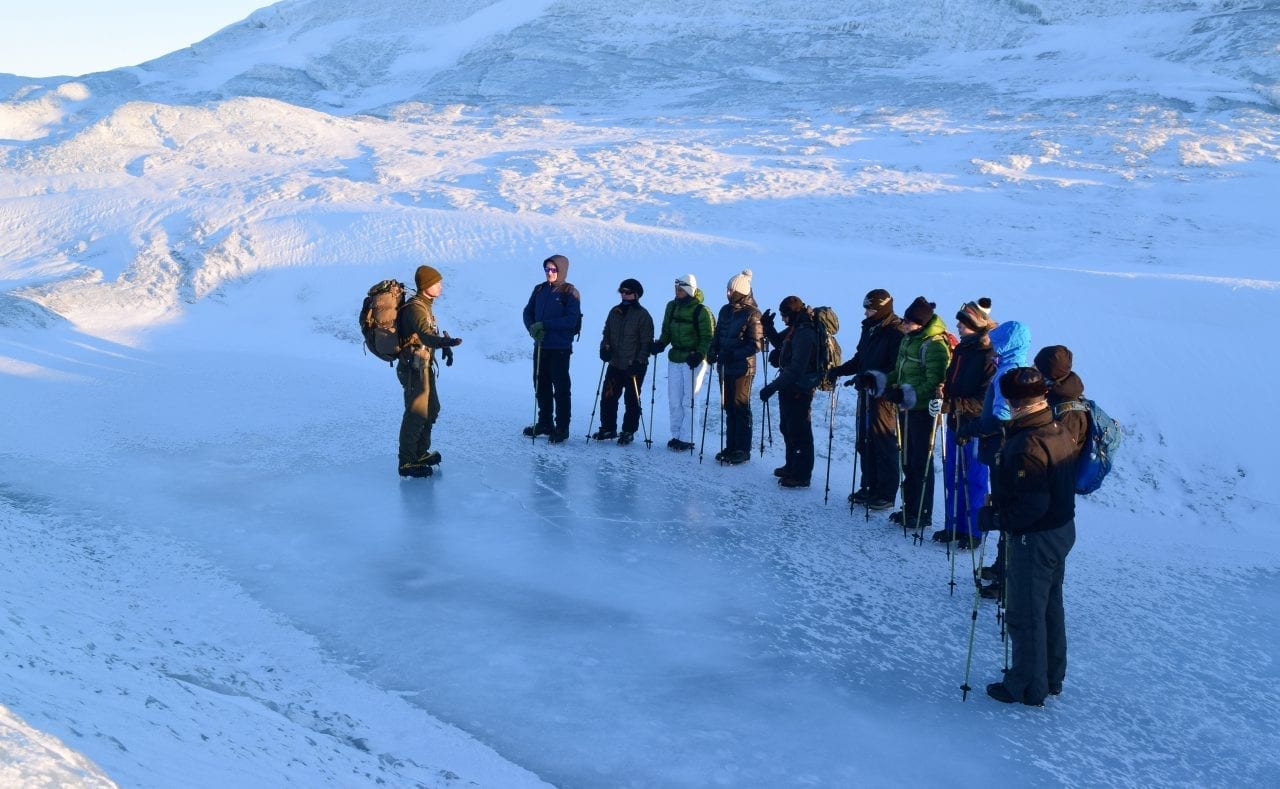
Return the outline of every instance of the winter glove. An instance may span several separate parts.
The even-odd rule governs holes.
[[[666,344],[657,341],[651,342],[650,351],[650,355],[656,356],[662,353],[666,349]]]
[[[868,372],[864,372],[856,375],[849,383],[856,384],[859,389],[866,391],[874,390],[876,386],[876,381],[875,376]]]
[[[978,509],[978,527],[983,532],[1000,530],[1000,524],[998,514],[995,508],[990,505],[984,505]]]
[[[451,347],[446,346],[441,349],[441,355],[444,360],[446,367],[451,367],[453,363],[454,359],[453,353]]]
[[[703,355],[695,351],[690,353],[686,361],[691,370],[696,370],[699,365],[704,361]]]
[[[828,383],[834,384],[837,380],[839,376],[834,367],[824,372],[824,380]]]
[[[611,360],[612,356],[611,350],[607,347],[602,345],[599,351],[599,357],[602,362],[608,362]]]
[[[528,331],[530,335],[536,342],[540,342],[544,339],[546,331],[543,322],[535,322],[528,327]]]
[[[903,404],[905,394],[902,388],[897,386],[892,386],[887,388],[882,398],[896,404]]]
[[[766,335],[772,337],[777,335],[777,331],[775,321],[775,313],[770,309],[766,309],[761,316],[762,328]]]
[[[777,368],[780,366],[780,358],[781,348],[775,348],[770,351],[768,358],[768,362],[772,367]]]
[[[717,352],[713,350],[710,350],[705,360],[710,364],[714,365],[719,362],[719,356]]]
[[[447,332],[443,332],[443,338],[442,347],[449,348],[456,347],[462,344],[462,339],[451,337]]]
[[[929,400],[927,408],[929,415],[934,418],[935,418],[941,414],[943,409],[943,400],[936,398]]]
[[[759,392],[759,396],[762,401],[767,402],[775,393],[777,389],[775,384],[770,384],[761,388]]]

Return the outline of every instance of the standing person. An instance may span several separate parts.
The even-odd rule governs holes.
[[[417,268],[415,275],[416,294],[401,307],[397,315],[396,326],[401,352],[396,368],[396,375],[404,390],[404,412],[399,433],[398,468],[401,477],[423,477],[432,475],[431,467],[441,461],[440,453],[431,449],[432,429],[441,409],[436,385],[435,350],[439,349],[447,367],[453,363],[452,348],[461,344],[462,340],[439,332],[433,309],[434,301],[443,291],[442,275],[433,267],[424,265]]]
[[[1048,399],[1056,420],[1062,423],[1078,447],[1083,447],[1089,428],[1089,415],[1084,400],[1085,387],[1079,376],[1072,370],[1073,354],[1066,346],[1056,345],[1043,348],[1035,355],[1034,365],[1042,374],[1050,388]]]
[[[875,395],[875,371],[885,377],[896,362],[899,348],[904,335],[901,319],[894,313],[892,296],[886,289],[872,289],[863,299],[864,317],[854,357],[828,372],[828,378],[833,381],[842,376],[855,376],[847,385],[857,385],[859,393],[857,412],[857,451],[860,457],[862,473],[859,490],[849,496],[850,503],[864,505],[871,510],[886,510],[893,507],[899,484],[899,458],[897,444],[897,406],[891,401]]]
[[[945,377],[942,400],[930,401],[930,414],[946,411],[944,482],[945,528],[934,533],[932,539],[939,542],[955,541],[958,547],[965,550],[974,549],[981,544],[982,535],[976,521],[978,509],[983,505],[987,491],[989,468],[978,459],[977,443],[962,436],[970,423],[980,417],[985,393],[994,376],[997,361],[987,333],[996,325],[990,317],[991,299],[983,298],[963,304],[956,316],[959,343],[954,350]]]
[[[1000,376],[998,385],[1011,408],[1011,417],[994,471],[992,501],[980,514],[986,528],[1000,529],[1006,536],[1008,559],[1006,621],[1012,644],[1012,662],[1002,681],[987,685],[987,694],[1001,702],[1041,706],[1046,696],[1060,694],[1068,661],[1063,598],[1063,585],[1066,559],[1075,542],[1075,468],[1078,449],[1065,426],[1055,421],[1045,395],[1048,388],[1041,373],[1035,368],[1018,367]]]
[[[752,271],[745,269],[728,281],[726,292],[728,303],[720,309],[708,360],[717,366],[723,394],[721,406],[725,411],[726,437],[725,448],[715,456],[717,461],[736,465],[750,460],[752,434],[751,393],[756,367],[756,357],[762,347],[761,315],[752,292]]]
[[[654,340],[654,326],[649,311],[639,303],[644,288],[637,280],[629,278],[621,282],[618,290],[621,300],[607,315],[600,346],[600,359],[608,364],[602,387],[600,429],[591,437],[598,441],[617,439],[619,446],[632,443],[635,432],[639,429],[642,410],[639,396],[647,370],[649,352]],[[624,397],[625,409],[621,434],[616,430],[619,397]]]
[[[818,366],[819,339],[810,308],[797,296],[791,295],[784,299],[779,306],[779,314],[788,330],[780,334],[775,331],[770,314],[765,318],[765,331],[772,341],[776,338],[781,341],[778,356],[779,371],[774,381],[760,390],[760,399],[765,402],[776,392],[779,396],[779,422],[785,445],[785,464],[774,471],[781,486],[789,488],[809,488],[814,461],[814,444],[811,420],[811,406],[817,383],[814,375]]]
[[[691,405],[704,385],[709,366],[706,361],[713,338],[715,325],[710,309],[703,304],[704,296],[693,274],[687,274],[675,280],[675,298],[667,303],[660,334],[650,350],[655,357],[669,345],[668,360],[668,396],[671,439],[667,446],[676,451],[689,451],[694,447],[693,436],[694,426]],[[686,416],[689,424],[685,429]]]
[[[535,286],[523,313],[524,325],[535,342],[534,359],[534,381],[537,405],[537,422],[523,430],[526,436],[548,435],[550,443],[561,443],[568,439],[571,410],[570,362],[574,338],[580,333],[582,316],[579,291],[567,281],[569,262],[565,256],[556,254],[543,261],[545,281]]]
[[[903,457],[903,510],[899,517],[890,516],[891,520],[912,529],[927,527],[931,524],[935,482],[931,438],[936,418],[929,415],[928,406],[943,381],[950,357],[950,347],[945,337],[946,327],[935,312],[936,305],[922,296],[916,298],[903,314],[903,326],[906,336],[900,346],[897,360],[887,379],[884,397],[898,405],[900,410],[900,429],[904,436]]]
[[[967,431],[977,440],[979,460],[993,470],[997,455],[1005,437],[1005,428],[1012,416],[1012,410],[996,383],[1002,375],[1012,369],[1027,366],[1031,337],[1030,329],[1020,321],[1006,321],[993,328],[988,335],[997,360],[995,375],[984,396],[982,415],[971,423]],[[1005,563],[1005,542],[1003,534],[997,545],[997,554],[993,564],[981,569],[981,579],[994,582],[980,589],[982,596],[989,599],[1000,599],[1003,587],[1003,570]],[[993,490],[998,483],[996,476],[991,476],[990,483]]]

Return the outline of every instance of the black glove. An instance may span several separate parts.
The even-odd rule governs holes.
[[[766,309],[761,317],[762,327],[767,335],[775,336],[777,333],[775,322],[775,313],[770,309]]]
[[[655,341],[650,345],[650,354],[656,356],[663,352],[667,344]]]
[[[772,367],[777,368],[780,366],[780,358],[781,348],[775,348],[770,351],[768,358],[768,362]]]
[[[717,352],[713,350],[708,352],[706,359],[708,363],[713,365],[717,364],[719,360],[719,356]]]
[[[599,351],[599,357],[602,362],[608,362],[611,360],[612,356],[611,350],[607,347],[602,345]]]
[[[448,332],[444,332],[443,335],[444,340],[442,344],[445,347],[455,347],[462,344],[462,339],[451,337]]]
[[[990,505],[984,505],[978,509],[978,527],[983,532],[1000,530],[1000,526],[998,513],[994,507]]]
[[[454,360],[454,356],[451,347],[446,346],[441,349],[441,355],[444,360],[446,367],[452,366]]]
[[[761,400],[767,402],[773,395],[776,391],[776,384],[770,384],[761,388],[759,392],[759,396]]]
[[[884,399],[897,404],[902,404],[904,401],[904,390],[898,386],[892,386],[887,389],[882,399]]]
[[[686,364],[692,369],[696,369],[704,360],[704,356],[696,351],[694,351],[687,356]]]
[[[864,372],[856,375],[853,380],[859,388],[870,392],[876,388],[876,380],[874,375],[868,372]]]
[[[824,372],[824,378],[826,382],[831,383],[835,383],[839,376],[839,375],[834,367]]]

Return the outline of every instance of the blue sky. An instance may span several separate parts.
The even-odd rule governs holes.
[[[275,0],[206,0],[190,3],[175,3],[170,0],[2,0],[0,8],[0,72],[32,77],[75,75],[134,65],[185,47],[246,16],[254,10],[274,4]]]

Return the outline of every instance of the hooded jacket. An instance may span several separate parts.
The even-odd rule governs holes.
[[[762,348],[763,334],[760,311],[752,295],[735,294],[733,298],[721,308],[715,330],[710,354],[721,368],[721,376],[734,378],[746,375],[754,375],[756,367],[756,356]]]
[[[1031,339],[1029,328],[1017,321],[1008,321],[993,328],[988,335],[996,355],[996,371],[984,397],[982,414],[971,431],[980,438],[979,457],[982,462],[990,466],[996,462],[996,455],[1003,441],[1004,426],[1012,416],[1012,411],[995,382],[1009,369],[1028,366],[1027,357]]]
[[[535,286],[523,313],[523,319],[526,330],[535,323],[542,323],[546,333],[541,343],[542,348],[549,350],[572,350],[572,344],[581,327],[581,316],[580,295],[577,289],[567,281],[569,262],[563,255],[555,255],[547,260],[555,263],[558,270],[557,284],[553,285],[543,282]]]
[[[924,410],[944,379],[950,358],[950,347],[945,337],[945,324],[935,313],[925,326],[915,332],[907,334],[899,346],[897,359],[887,378],[887,383],[914,391],[914,403],[904,399],[904,406],[911,410]]]
[[[709,309],[703,305],[704,293],[699,287],[691,297],[669,300],[665,311],[658,343],[664,346],[669,344],[668,360],[675,363],[685,363],[692,352],[696,351],[704,357],[708,355],[715,332],[715,322]]]

